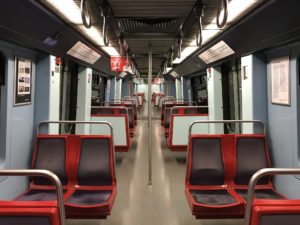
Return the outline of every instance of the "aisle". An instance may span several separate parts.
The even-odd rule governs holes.
[[[148,143],[148,125],[146,120],[139,120],[137,130],[131,149],[128,153],[118,153],[116,158],[118,191],[116,200],[111,214],[107,220],[69,220],[67,225],[150,225],[197,225],[201,224],[210,225],[238,225],[242,224],[242,220],[197,220],[192,216],[185,197],[184,190],[184,183],[186,167],[185,164],[185,153],[175,153],[171,152],[167,149],[165,140],[161,129],[159,120],[153,120],[153,186],[147,186],[148,172]]]

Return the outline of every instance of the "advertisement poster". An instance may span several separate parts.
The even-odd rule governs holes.
[[[14,101],[14,105],[19,105],[30,104],[31,102],[31,88],[32,68],[32,62],[31,60],[19,57],[16,57],[15,62],[15,80]]]
[[[271,64],[271,81],[272,99],[272,104],[290,105],[290,84],[289,63],[289,57],[287,56],[285,57],[278,58],[271,60],[270,66]]]
[[[110,63],[111,65],[111,71],[119,72],[123,72],[126,67],[126,63],[127,61],[126,57],[121,57],[117,56],[119,57],[111,57]]]

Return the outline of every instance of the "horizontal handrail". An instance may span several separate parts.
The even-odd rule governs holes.
[[[244,221],[244,225],[250,225],[250,219],[251,217],[253,200],[255,195],[255,187],[257,183],[262,177],[270,175],[295,175],[300,174],[300,169],[298,168],[265,168],[258,171],[251,177],[248,188],[247,199],[245,214]]]
[[[163,105],[167,106],[165,105],[170,104],[178,103],[185,104],[190,104],[191,103],[195,105],[193,106],[197,106],[197,102],[193,101],[184,101],[183,99],[181,100],[175,99],[177,100],[168,100],[163,103]]]
[[[40,133],[40,129],[42,125],[51,124],[91,124],[106,125],[110,128],[110,132],[113,140],[113,128],[111,124],[105,121],[66,121],[62,120],[60,121],[43,121],[38,124],[37,129],[37,135],[41,134]]]
[[[256,123],[262,125],[263,129],[263,134],[266,134],[266,129],[265,125],[262,121],[256,120],[200,120],[192,122],[189,128],[189,137],[190,137],[192,129],[192,127],[196,124],[204,124],[202,123],[209,124],[220,124],[237,123],[251,123],[255,124]]]
[[[18,169],[14,170],[0,170],[0,175],[3,176],[22,176],[41,177],[47,177],[54,184],[56,189],[56,193],[59,211],[60,223],[61,225],[65,225],[65,214],[64,201],[64,197],[62,185],[60,180],[57,175],[56,176],[53,172],[46,170],[26,169]]]

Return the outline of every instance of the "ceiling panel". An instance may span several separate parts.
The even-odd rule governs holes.
[[[196,1],[194,0],[156,0],[152,1],[146,0],[129,0],[131,1],[123,0],[108,0],[109,4],[113,9],[116,17],[128,17],[133,18],[131,17],[143,18],[148,17],[152,18],[173,17],[184,17],[189,13]]]
[[[151,43],[153,56],[153,71],[159,70],[165,55],[174,43],[176,37],[182,25],[191,12],[197,0],[156,0],[152,1],[148,0],[108,0],[109,3],[124,32],[127,41],[132,52],[136,55],[135,59],[140,70],[144,70],[148,65],[148,60],[147,56],[149,47]]]

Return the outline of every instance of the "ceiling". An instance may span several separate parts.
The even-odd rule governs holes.
[[[92,26],[102,34],[103,18],[103,14],[107,17],[108,25],[108,30],[107,35],[110,42],[110,46],[114,47],[117,51],[125,56],[127,54],[120,50],[119,38],[123,36],[124,40],[123,46],[134,63],[141,75],[147,76],[148,72],[148,56],[150,45],[153,57],[152,69],[154,77],[161,71],[164,64],[170,61],[171,52],[173,52],[173,58],[177,57],[178,49],[178,39],[182,36],[182,50],[189,46],[199,48],[192,44],[198,32],[198,24],[199,16],[203,9],[202,26],[205,31],[206,25],[211,24],[216,15],[220,0],[126,0],[87,0],[92,19]],[[38,0],[51,10],[55,11],[49,4],[52,0]],[[80,7],[81,0],[72,0]],[[94,42],[93,44],[100,49],[104,47]],[[76,29],[76,25],[68,23],[72,26]],[[227,27],[232,24],[226,24]],[[265,0],[257,0],[258,2]]]
[[[197,0],[156,0],[152,1],[146,0],[107,0],[113,11],[115,16],[119,22],[129,46],[135,56],[135,60],[142,75],[148,73],[148,55],[149,45],[151,45],[153,57],[153,74],[157,74],[159,70],[165,55],[174,43],[175,39],[179,32],[182,25],[192,10]]]

